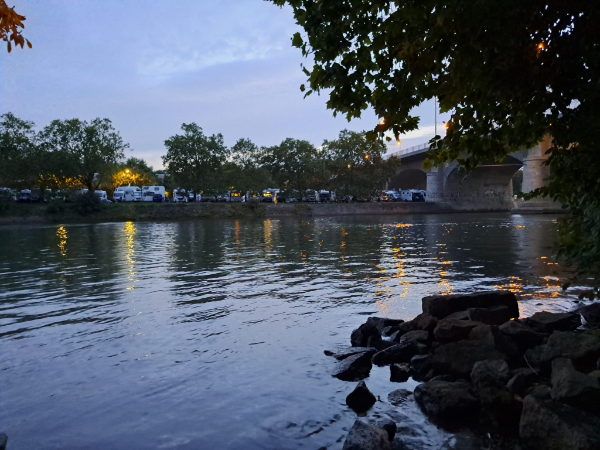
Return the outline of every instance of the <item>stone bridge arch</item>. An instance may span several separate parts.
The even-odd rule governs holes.
[[[422,168],[410,167],[402,167],[391,180],[388,184],[388,189],[399,190],[414,189],[423,190],[427,190],[427,173]]]

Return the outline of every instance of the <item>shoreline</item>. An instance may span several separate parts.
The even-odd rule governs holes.
[[[566,213],[563,209],[553,204],[544,202],[532,202],[508,204],[445,202],[403,203],[382,203],[375,202],[350,204],[342,203],[314,204],[303,203],[285,204],[246,203],[242,204],[221,203],[179,204],[133,203],[104,205],[102,210],[85,215],[76,212],[73,204],[64,204],[60,211],[49,211],[49,204],[13,204],[6,210],[0,213],[0,225],[31,223],[57,223],[64,222],[95,223],[125,221],[178,221],[223,218],[262,218],[389,215],[474,213],[551,214]]]

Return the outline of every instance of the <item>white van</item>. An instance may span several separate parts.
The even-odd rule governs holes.
[[[186,195],[186,190],[177,188],[179,189],[173,189],[173,202],[176,203],[187,203],[189,198],[187,194]]]
[[[425,196],[423,195],[423,191],[419,190],[411,189],[409,190],[403,190],[400,192],[401,200],[407,202],[424,202],[425,200]]]
[[[123,186],[117,188],[114,192],[113,197],[114,202],[136,202],[142,200],[142,192],[140,188],[136,186]]]
[[[321,190],[316,193],[316,199],[318,202],[325,203],[333,202],[337,199],[336,198],[335,192],[326,190]]]
[[[142,197],[144,202],[153,202],[154,194],[160,194],[162,197],[163,202],[166,200],[165,187],[163,186],[142,186]]]
[[[99,198],[101,202],[106,203],[108,199],[107,200],[107,196],[106,191],[102,190],[96,190],[95,192],[94,190],[94,195]]]

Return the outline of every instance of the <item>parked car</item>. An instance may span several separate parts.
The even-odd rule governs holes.
[[[386,191],[382,191],[382,193],[380,197],[379,196],[379,201],[394,202],[398,201],[402,201],[402,197],[401,197],[400,193],[394,190],[388,190]]]
[[[154,202],[158,202],[159,203],[163,202],[163,195],[159,193],[155,193],[154,195],[153,193],[153,197],[152,201]]]

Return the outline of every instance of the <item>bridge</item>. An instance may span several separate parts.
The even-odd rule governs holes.
[[[551,139],[547,136],[532,149],[523,149],[510,154],[501,163],[493,162],[484,163],[469,173],[464,172],[456,162],[447,163],[440,167],[435,167],[426,171],[422,166],[429,144],[424,144],[403,149],[391,154],[400,158],[402,163],[397,172],[388,184],[387,189],[418,189],[427,191],[426,202],[458,202],[466,204],[479,205],[484,209],[510,210],[514,207],[512,178],[517,171],[523,167],[522,192],[526,193],[545,185],[545,180],[549,175],[549,169],[544,163],[548,157],[547,151],[551,146]]]

